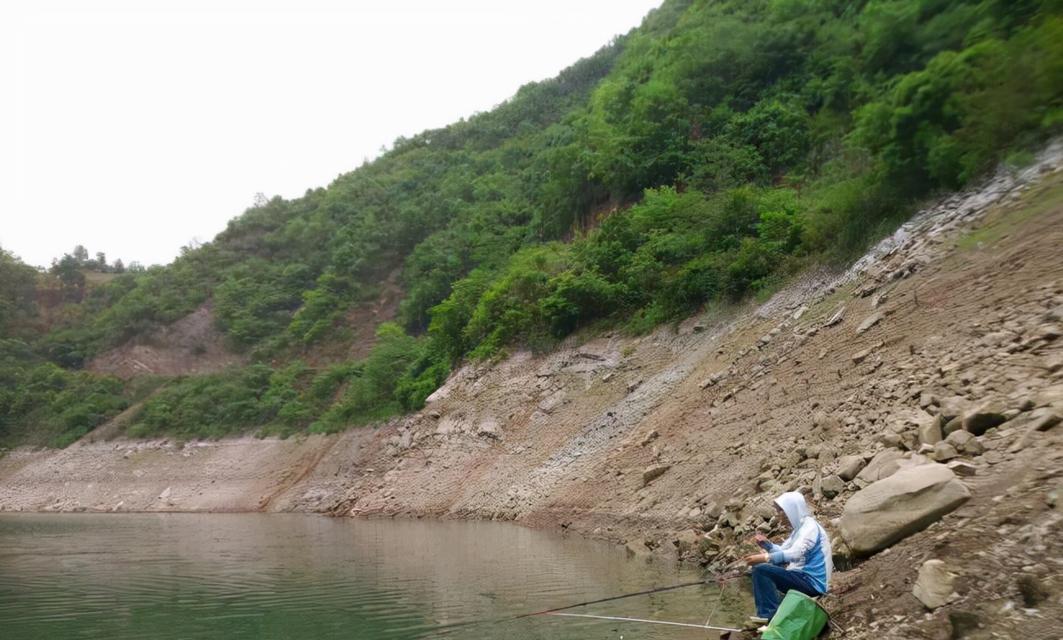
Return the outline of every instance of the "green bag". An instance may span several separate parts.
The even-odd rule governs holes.
[[[826,625],[828,621],[827,613],[811,598],[797,591],[791,590],[786,595],[761,636],[763,640],[811,640],[817,637]]]

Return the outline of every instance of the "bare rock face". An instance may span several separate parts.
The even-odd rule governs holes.
[[[928,464],[903,468],[887,478],[877,481],[853,495],[846,504],[840,520],[840,530],[845,541],[857,556],[866,556],[881,550],[908,536],[925,528],[962,504],[971,496],[966,486],[958,480],[953,472],[943,465]]]
[[[932,559],[926,561],[921,567],[915,584],[912,591],[913,595],[928,609],[934,610],[948,603],[953,593],[955,575],[949,572],[944,562],[937,559]]]

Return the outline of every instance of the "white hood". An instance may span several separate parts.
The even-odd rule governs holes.
[[[774,501],[784,512],[788,519],[792,529],[795,531],[799,529],[803,520],[811,515],[804,497],[800,492],[788,492],[781,495]]]

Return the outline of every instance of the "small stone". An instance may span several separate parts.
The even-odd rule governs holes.
[[[954,447],[947,442],[943,441],[935,444],[933,452],[929,457],[938,462],[945,462],[957,457],[958,453]]]
[[[854,479],[866,465],[866,461],[863,456],[853,455],[847,455],[839,459],[837,476],[846,481],[850,481]]]
[[[1060,326],[1053,324],[1043,324],[1035,330],[1034,335],[1041,340],[1050,341],[1056,340],[1058,338],[1062,335]]]
[[[648,445],[660,436],[658,430],[652,430],[646,434],[640,442],[640,446],[644,447]]]
[[[946,466],[958,476],[963,476],[968,477],[976,475],[977,469],[975,466],[967,462],[959,460],[951,460]]]
[[[960,430],[952,432],[945,438],[945,442],[953,446],[958,450],[964,450],[970,441],[975,440],[975,437],[969,432]]]
[[[642,474],[643,486],[646,486],[669,470],[672,465],[665,464],[661,465],[654,465],[645,469]]]
[[[891,432],[886,432],[881,434],[878,439],[880,443],[889,448],[901,448],[903,444],[903,439],[899,434]]]
[[[838,475],[831,475],[822,479],[821,484],[821,494],[828,499],[833,498],[845,490],[845,483]]]
[[[955,575],[949,572],[944,562],[937,559],[926,560],[920,568],[917,579],[912,591],[913,595],[929,610],[937,609],[949,602],[954,589]]]
[[[857,335],[863,334],[881,321],[885,317],[883,313],[877,312],[869,316],[858,326],[856,331]]]
[[[970,403],[963,396],[949,396],[941,399],[938,404],[939,408],[939,414],[946,422],[954,418],[962,416],[965,412]]]
[[[933,416],[925,415],[918,420],[918,438],[920,443],[933,445],[939,442],[943,439],[942,426],[940,416]]]
[[[954,417],[943,424],[942,431],[946,436],[956,431],[959,431],[963,429],[963,421],[961,417]]]
[[[844,316],[846,308],[844,305],[838,309],[824,322],[823,327],[830,327],[835,325],[841,322]]]
[[[1057,410],[1051,407],[1042,407],[1031,412],[1028,418],[1027,424],[1028,428],[1040,431],[1046,431],[1063,422],[1063,418]]]

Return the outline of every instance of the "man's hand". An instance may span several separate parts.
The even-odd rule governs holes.
[[[744,558],[745,562],[749,565],[755,565],[765,563],[769,561],[770,556],[765,553],[759,553],[755,554],[752,554]]]
[[[753,542],[758,545],[762,545],[769,542],[769,540],[764,534],[760,532],[756,532],[753,537]]]

